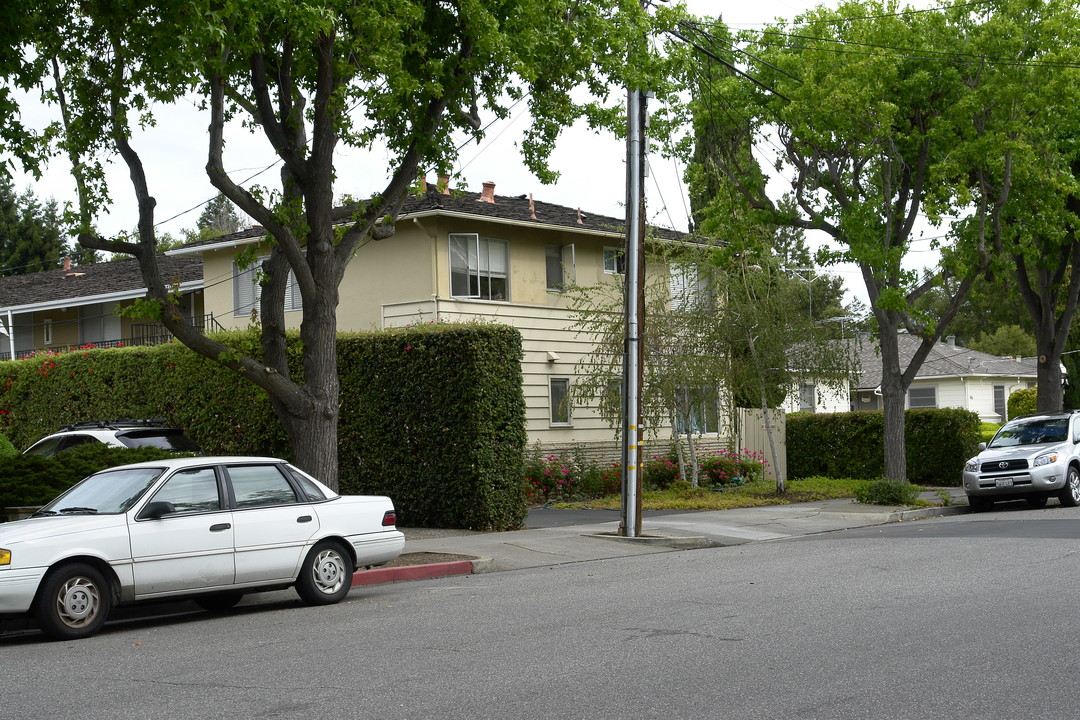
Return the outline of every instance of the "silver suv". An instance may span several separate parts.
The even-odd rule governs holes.
[[[1003,425],[989,443],[980,443],[980,454],[966,463],[963,472],[963,484],[972,511],[987,510],[994,501],[1025,499],[1030,507],[1043,507],[1049,497],[1057,497],[1062,506],[1080,506],[1080,411],[1066,411],[1058,413],[1042,413],[1019,417]]]
[[[165,419],[147,419],[143,420],[122,420],[81,422],[66,426],[56,433],[46,436],[29,447],[23,454],[36,454],[50,457],[59,452],[90,443],[100,443],[117,448],[155,447],[172,452],[203,455],[202,449],[179,429],[165,426]]]

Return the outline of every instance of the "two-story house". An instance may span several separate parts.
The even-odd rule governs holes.
[[[481,193],[442,190],[430,184],[407,200],[391,238],[362,244],[341,282],[338,321],[340,331],[380,329],[436,321],[454,322],[477,320],[509,323],[522,333],[524,354],[523,369],[529,441],[554,450],[587,445],[599,454],[615,456],[614,432],[593,407],[575,407],[570,397],[578,362],[595,349],[595,339],[574,329],[575,317],[563,287],[569,280],[588,287],[623,273],[624,220],[533,200],[530,196],[496,196],[493,183],[485,183]],[[234,234],[183,246],[167,253],[174,258],[201,257],[204,271],[203,303],[222,326],[237,328],[251,324],[259,307],[255,270],[238,268],[236,256],[251,245],[265,243],[265,231],[254,227]],[[300,293],[286,294],[286,323],[298,328],[301,316]],[[677,240],[678,232],[657,230],[661,239]],[[649,271],[668,274],[667,267]]]

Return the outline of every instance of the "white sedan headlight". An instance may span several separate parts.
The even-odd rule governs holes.
[[[1033,462],[1033,467],[1038,467],[1050,464],[1056,463],[1058,459],[1058,455],[1056,452],[1052,452],[1036,457]]]
[[[970,459],[964,466],[964,471],[969,472],[977,472],[979,466],[978,457]]]

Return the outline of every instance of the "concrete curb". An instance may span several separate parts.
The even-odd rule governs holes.
[[[635,545],[646,545],[664,547],[683,550],[688,549],[699,549],[713,547],[717,544],[702,536],[683,536],[651,534],[634,537],[621,536],[614,533],[590,533],[581,535],[584,537],[593,538]]]
[[[353,574],[352,587],[387,583],[463,575],[481,572],[476,566],[483,559],[476,559],[436,563],[371,569],[358,571]]]

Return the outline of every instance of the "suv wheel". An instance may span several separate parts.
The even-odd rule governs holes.
[[[1068,470],[1065,486],[1060,491],[1058,497],[1062,506],[1073,507],[1080,505],[1080,470],[1075,466],[1071,465]]]
[[[1029,508],[1041,508],[1046,506],[1048,499],[1046,495],[1040,495],[1030,495],[1025,498]]]
[[[975,496],[969,495],[967,497],[969,506],[972,512],[983,512],[989,510],[993,503],[989,498],[982,496]]]

